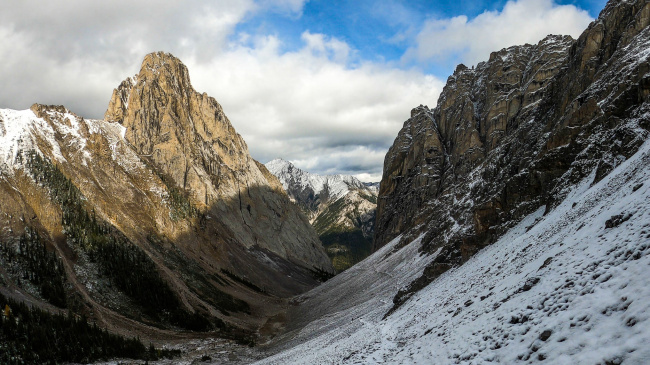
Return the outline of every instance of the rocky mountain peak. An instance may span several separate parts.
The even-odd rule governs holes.
[[[187,68],[179,59],[168,53],[156,52],[147,55],[143,60],[140,72],[135,77],[126,79],[114,91],[105,118],[122,123],[126,129],[125,138],[139,154],[150,159],[162,174],[170,177],[178,186],[193,191],[196,201],[208,205],[210,200],[227,192],[220,190],[221,184],[217,182],[222,178],[231,179],[233,171],[242,171],[253,163],[248,153],[247,147],[241,136],[237,134],[218,102],[213,98],[197,92],[192,88]],[[229,170],[227,174],[222,173],[223,169]],[[231,195],[234,190],[226,189]],[[213,184],[205,184],[206,179]],[[262,173],[257,171],[260,178]]]
[[[291,234],[291,230],[301,231],[308,223],[297,210],[289,209],[282,214],[277,209],[288,203],[286,195],[280,190],[276,178],[269,174],[265,167],[250,157],[246,143],[235,130],[218,102],[206,94],[199,93],[192,88],[187,69],[179,59],[167,53],[157,52],[145,56],[140,72],[135,78],[125,80],[114,92],[106,115],[122,117],[121,123],[126,129],[125,138],[142,158],[150,163],[162,177],[188,194],[192,203],[201,209],[218,209],[224,223],[247,245],[269,250],[282,257],[294,260],[303,265],[331,271],[331,267],[322,249],[313,249],[319,247],[317,237],[312,233]],[[280,221],[269,217],[281,217]]]
[[[30,108],[38,118],[45,118],[49,114],[53,112],[63,114],[72,112],[64,106],[60,105],[47,105],[35,103]]]
[[[128,106],[130,91],[137,82],[138,75],[134,75],[133,77],[129,77],[120,83],[119,87],[114,90],[108,108],[104,116],[104,120],[122,123],[124,119],[125,113]]]
[[[460,65],[449,79],[440,96],[436,107],[429,111],[416,108],[404,125],[386,156],[378,201],[374,248],[378,249],[400,235],[405,243],[422,236],[422,252],[441,253],[423,275],[395,297],[395,303],[400,304],[413,292],[432,281],[441,273],[466,261],[482,248],[492,243],[525,216],[542,207],[549,213],[566,197],[571,186],[586,178],[596,184],[623,161],[633,155],[648,136],[648,97],[650,93],[648,47],[650,36],[650,1],[611,1],[596,20],[576,40],[568,36],[549,35],[538,43],[511,47],[492,53],[489,59],[470,69]]]
[[[466,177],[495,151],[500,151],[509,142],[508,135],[509,131],[520,129],[520,125],[533,119],[536,108],[554,76],[560,71],[574,41],[571,37],[550,35],[535,45],[528,44],[506,48],[491,54],[488,61],[479,63],[476,67],[469,68],[461,64],[450,77],[439,98],[437,108],[431,109],[422,105],[411,110],[411,118],[407,121],[386,156],[380,192],[378,226],[385,227],[377,232],[376,245],[380,247],[402,232],[405,224],[419,225],[425,221],[411,221],[414,215],[419,215],[429,199],[441,197],[459,183],[459,177]],[[393,208],[398,207],[399,214],[383,214],[389,205]],[[473,220],[467,217],[468,224]]]
[[[411,117],[413,117],[423,112],[427,112],[430,110],[427,106],[420,104],[419,106],[412,109],[411,112]]]
[[[152,52],[145,56],[141,65],[140,76],[153,75],[160,75],[163,77],[169,77],[178,81],[186,84],[185,88],[191,88],[188,69],[181,61],[181,60],[169,53],[163,52]]]
[[[156,84],[163,90],[174,95],[187,97],[190,91],[193,91],[190,80],[189,73],[186,66],[177,58],[171,54],[163,52],[155,52],[147,54],[143,60],[139,73],[132,77],[125,79],[114,91],[108,108],[105,114],[105,120],[123,123],[130,98],[131,91],[140,80],[142,86],[148,82]]]
[[[279,172],[292,172],[295,170],[293,169],[303,171],[296,167],[289,161],[285,160],[281,158],[277,158],[273,160],[272,160],[265,164],[265,165],[272,173]]]
[[[148,90],[153,92],[159,90],[178,98],[189,99],[195,91],[191,84],[188,69],[179,59],[169,53],[159,52],[156,52],[146,55],[142,63],[140,71],[137,76],[138,83],[141,87],[147,84],[153,84],[154,88]]]

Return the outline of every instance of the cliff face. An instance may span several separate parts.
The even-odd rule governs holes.
[[[267,250],[305,267],[331,271],[331,267],[316,237],[299,211],[290,205],[277,180],[268,173],[265,167],[253,160],[244,141],[231,125],[222,108],[213,97],[196,92],[191,85],[187,68],[174,56],[163,53],[153,53],[145,57],[139,74],[132,79],[127,79],[114,91],[105,119],[118,122],[126,127],[125,138],[140,156],[151,163],[152,167],[178,187],[189,192],[193,202],[204,209],[211,208],[246,247]]]
[[[491,187],[494,191],[482,192],[484,185],[476,185],[477,177],[486,182],[494,182],[497,174],[519,168],[507,168],[515,160],[526,159],[523,154],[532,154],[531,143],[535,144],[541,133],[541,123],[534,121],[538,106],[551,81],[561,69],[573,41],[570,37],[550,36],[535,45],[518,46],[492,53],[488,62],[481,63],[474,69],[459,65],[443,90],[436,109],[431,110],[423,105],[414,109],[386,156],[378,206],[378,229],[376,237],[376,249],[410,227],[425,223],[434,209],[439,216],[447,209],[473,210],[477,205],[490,204],[490,198],[501,186]],[[440,224],[458,222],[460,226],[472,225],[471,216],[442,217]],[[466,199],[454,203],[454,199],[461,196]],[[471,190],[459,195],[459,189]],[[431,207],[432,201],[443,206]],[[512,171],[515,176],[519,171]]]
[[[61,106],[36,105],[26,111],[0,110],[0,292],[48,308],[67,308],[90,317],[103,326],[130,334],[166,336],[147,326],[221,331],[224,336],[245,337],[240,330],[254,331],[279,309],[284,298],[307,290],[335,271],[307,218],[290,201],[277,179],[262,165],[251,158],[245,144],[214,99],[192,89],[186,67],[170,54],[154,53],[146,56],[139,74],[122,82],[111,99],[105,120],[85,120]]]
[[[466,261],[481,248],[493,242],[525,216],[545,205],[548,212],[564,198],[570,186],[590,175],[594,183],[606,176],[612,169],[634,153],[647,137],[650,126],[650,66],[648,50],[650,43],[650,4],[646,1],[623,1],[609,3],[595,22],[576,41],[569,37],[549,36],[537,44],[512,47],[491,54],[490,59],[471,69],[460,64],[449,79],[434,109],[421,106],[414,109],[386,156],[379,196],[374,250],[400,235],[404,244],[423,234],[422,251],[440,254],[419,278],[395,297],[396,306],[449,268]]]

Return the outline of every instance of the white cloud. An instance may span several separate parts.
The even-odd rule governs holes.
[[[304,46],[295,52],[280,53],[281,42],[273,36],[254,40],[255,47],[231,46],[228,52],[206,64],[186,59],[194,87],[213,96],[221,103],[236,129],[243,135],[253,156],[265,162],[278,156],[294,161],[300,168],[319,173],[371,173],[375,179],[380,175],[385,153],[413,107],[423,103],[434,103],[442,87],[439,80],[416,71],[404,71],[366,62],[351,68],[346,61],[351,51],[347,44],[331,37],[305,32],[303,36]]]
[[[305,43],[305,49],[309,52],[316,56],[331,59],[338,63],[346,64],[348,62],[351,51],[350,47],[346,43],[334,38],[325,36],[325,35],[316,33],[316,34],[306,31],[302,33],[301,38]]]
[[[23,0],[6,3],[0,14],[0,78],[4,87],[0,91],[0,107],[27,108],[34,102],[64,104],[84,116],[101,117],[113,88],[139,65],[146,53],[162,50],[203,59],[210,59],[222,51],[236,24],[259,7],[251,0],[225,0],[221,1],[197,0],[190,7],[185,2],[144,0],[137,1],[127,0],[102,1],[71,0],[63,2]]]
[[[375,169],[377,165],[382,167],[385,155],[385,150],[381,149],[375,149],[365,146],[351,146],[342,148],[320,155],[305,156],[307,157],[290,161],[297,166],[307,171],[314,171],[318,170],[320,174],[347,174],[355,176],[363,181],[375,182],[381,180],[382,170]],[[341,169],[342,165],[348,169]]]
[[[361,62],[354,49],[345,42],[327,35],[305,31],[301,37],[303,46],[295,52],[283,53],[281,40],[276,37],[235,33],[236,25],[255,12],[272,11],[299,16],[305,0],[229,0],[219,1],[197,0],[190,6],[175,1],[125,0],[102,2],[76,0],[54,3],[25,0],[13,2],[0,13],[0,80],[5,87],[0,89],[0,107],[27,108],[33,103],[62,104],[83,116],[101,118],[114,88],[125,78],[137,73],[144,54],[162,49],[177,56],[188,66],[194,87],[213,96],[221,103],[238,132],[243,135],[253,156],[263,162],[279,156],[298,161],[310,161],[310,169],[323,173],[369,173],[376,177],[381,173],[384,153],[393,140],[412,107],[422,103],[434,103],[442,86],[439,81],[415,71],[401,71],[384,65]]]
[[[407,51],[403,59],[407,61],[415,59],[419,61],[443,61],[450,58],[454,59],[459,58],[462,62],[472,65],[488,59],[490,52],[514,45],[537,42],[549,34],[567,34],[577,38],[587,26],[592,19],[587,12],[572,5],[558,5],[552,0],[512,0],[507,2],[502,11],[487,11],[470,20],[465,16],[459,16],[449,19],[433,19],[426,21],[416,39],[416,45]]]
[[[356,50],[346,42],[328,35],[306,31],[301,35],[302,47],[287,54],[281,39],[273,35],[236,33],[236,26],[253,14],[270,11],[296,17],[301,15],[305,0],[196,0],[191,4],[168,0],[118,0],[107,2],[80,0],[53,2],[24,0],[10,2],[0,13],[0,99],[0,108],[27,109],[32,103],[61,104],[86,117],[102,117],[113,89],[126,77],[137,73],[144,54],[160,50],[171,52],[188,66],[194,87],[215,97],[222,105],[238,132],[243,135],[253,156],[263,162],[279,156],[294,161],[298,166],[320,173],[346,173],[378,179],[381,173],[384,155],[412,108],[420,104],[434,105],[443,85],[440,81],[417,70],[400,70],[389,64],[363,61]],[[409,50],[405,58],[428,60],[451,53],[460,53],[466,63],[486,58],[489,52],[517,43],[536,42],[548,33],[578,34],[589,20],[588,15],[572,6],[558,6],[549,0],[510,1],[501,12],[487,12],[470,21],[465,17],[426,21],[417,38],[417,46]]]

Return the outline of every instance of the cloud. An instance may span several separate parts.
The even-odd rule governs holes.
[[[125,0],[103,1],[69,0],[63,2],[28,0],[5,3],[0,16],[0,79],[4,86],[0,91],[0,107],[26,108],[35,102],[64,104],[84,116],[101,117],[113,89],[126,75],[139,66],[145,54],[162,49],[183,58],[192,57],[205,62],[224,53],[235,27],[249,14],[267,10],[290,12],[300,11],[305,0],[268,0],[258,3],[248,0],[194,0],[191,6],[184,2],[165,0]]]
[[[592,20],[588,13],[572,5],[558,5],[552,0],[510,0],[501,11],[487,11],[470,20],[465,15],[446,19],[430,19],[426,21],[416,38],[416,44],[405,53],[403,60],[407,62],[414,60],[431,63],[444,62],[450,59],[458,60],[471,65],[488,59],[490,52],[514,45],[537,42],[549,34],[567,34],[577,38]]]
[[[239,30],[238,26],[257,14],[273,13],[294,19],[301,16],[306,0],[195,0],[190,4],[168,0],[116,0],[108,2],[73,0],[62,2],[10,1],[0,13],[0,102],[2,108],[25,109],[33,103],[62,104],[84,117],[102,118],[112,91],[123,79],[136,73],[145,54],[160,50],[173,53],[187,65],[195,88],[214,97],[221,103],[235,128],[246,140],[253,157],[263,162],[279,157],[291,160],[300,167],[318,173],[347,173],[374,179],[380,178],[385,153],[413,107],[422,104],[434,105],[443,84],[434,77],[401,64],[365,61],[356,49],[345,40],[304,29],[297,44],[286,45],[275,33],[249,34]],[[578,34],[589,20],[587,13],[572,6],[557,6],[550,0],[509,1],[501,12],[485,12],[474,19],[459,17],[443,20],[414,21],[412,10],[395,1],[387,8],[377,7],[376,12],[400,26],[393,43],[416,42],[403,58],[426,63],[458,54],[463,61],[472,63],[487,58],[488,52],[517,43],[536,42],[548,33]]]
[[[45,55],[64,61],[81,57],[108,56],[114,61],[147,51],[151,48],[166,47],[188,50],[203,46],[209,49],[219,49],[232,29],[247,13],[255,10],[256,5],[250,0],[224,0],[217,2],[205,0],[194,1],[192,6],[176,1],[165,1],[143,0],[138,1],[118,0],[107,2],[73,0],[62,2],[45,2],[33,0],[23,0],[4,7],[1,16],[2,26],[11,28],[14,33],[23,34],[42,46]]]
[[[75,0],[58,3],[26,0],[12,3],[0,15],[0,79],[5,87],[0,90],[0,107],[23,109],[34,103],[61,104],[86,117],[102,118],[112,91],[123,79],[137,73],[144,54],[158,50],[170,52],[180,58],[188,67],[194,88],[215,97],[222,105],[236,129],[246,140],[253,157],[264,162],[279,156],[291,159],[318,173],[366,173],[378,178],[381,172],[384,155],[413,106],[423,103],[434,103],[442,84],[437,80],[416,71],[402,71],[379,64],[363,62],[352,47],[342,40],[322,34],[304,31],[300,37],[302,44],[296,51],[285,53],[282,41],[277,36],[236,33],[236,26],[256,12],[269,11],[300,16],[305,0],[226,0],[220,1],[196,0],[192,6],[174,1],[126,1],[98,2]]]
[[[369,148],[365,146],[354,146],[336,150],[327,155],[327,159],[324,159],[319,156],[308,156],[303,159],[298,159],[291,161],[296,165],[308,171],[320,170],[320,174],[346,174],[355,176],[363,181],[380,181],[382,174],[381,169],[377,170],[376,166],[382,166],[386,150]],[[342,171],[341,166],[346,166]]]
[[[265,9],[269,9],[274,11],[279,12],[285,15],[301,15],[304,3],[308,0],[261,0],[258,2],[260,8]]]
[[[351,49],[348,44],[335,38],[329,38],[322,34],[313,34],[308,31],[302,33],[301,38],[305,43],[305,50],[311,54],[335,61],[337,63],[348,64]]]
[[[302,34],[303,47],[294,52],[280,53],[281,41],[271,35],[251,41],[256,46],[233,45],[228,52],[208,63],[187,60],[193,85],[198,91],[206,91],[220,102],[238,132],[243,135],[253,156],[263,162],[279,157],[289,159],[301,168],[318,173],[369,173],[376,179],[380,178],[385,153],[413,107],[423,103],[434,103],[443,85],[439,80],[416,71],[407,71],[389,68],[383,65],[354,60],[353,51],[345,42],[320,34],[306,32]]]

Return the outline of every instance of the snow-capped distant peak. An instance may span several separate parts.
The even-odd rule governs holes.
[[[279,179],[285,190],[296,190],[303,191],[310,188],[317,196],[326,190],[330,199],[337,199],[346,195],[352,190],[367,190],[373,193],[373,189],[368,187],[362,182],[353,176],[347,175],[320,175],[307,172],[297,167],[290,162],[283,159],[275,159],[265,164],[269,171]]]
[[[364,182],[365,187],[369,190],[378,195],[380,184],[379,182]]]

